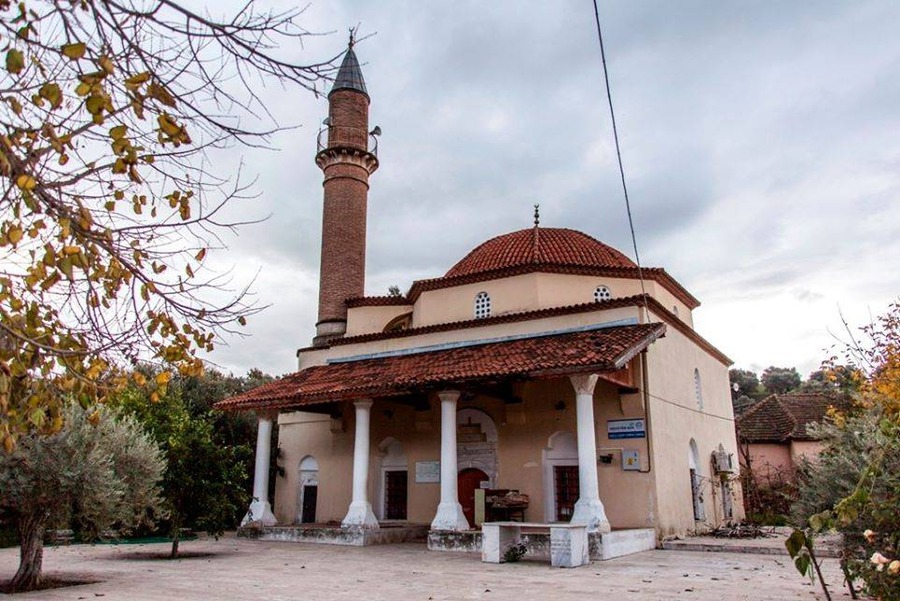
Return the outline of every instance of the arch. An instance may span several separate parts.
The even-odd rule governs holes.
[[[383,329],[383,332],[387,332],[402,331],[410,328],[412,323],[412,311],[410,311],[397,316],[390,320]]]
[[[572,431],[560,430],[551,435],[548,439],[547,447],[542,450],[542,463],[545,521],[550,522],[558,521],[558,509],[556,483],[558,477],[563,474],[570,475],[573,467],[577,469],[578,464],[577,437]]]
[[[376,489],[374,510],[379,519],[383,520],[392,519],[406,519],[406,505],[408,490],[408,461],[401,442],[394,437],[386,437],[377,447],[380,460],[380,466],[376,473],[378,474]]]
[[[688,463],[689,465],[690,481],[693,511],[695,521],[702,521],[706,519],[706,515],[703,494],[703,481],[704,479],[703,468],[697,444],[695,439],[691,438],[689,445]]]
[[[475,468],[487,474],[491,487],[496,487],[499,466],[498,461],[498,432],[495,422],[489,414],[479,409],[471,408],[466,408],[457,411],[457,450],[458,472],[471,468]]]
[[[307,455],[300,460],[298,468],[297,511],[295,520],[299,523],[308,523],[315,522],[316,517],[319,474],[319,467],[316,459],[311,455]]]
[[[491,299],[489,294],[485,291],[480,291],[475,295],[474,302],[474,317],[477,319],[483,319],[491,316]]]
[[[613,297],[610,289],[607,285],[599,284],[595,289],[593,293],[593,297],[596,302],[599,302],[609,300]]]

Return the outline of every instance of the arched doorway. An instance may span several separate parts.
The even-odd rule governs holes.
[[[300,462],[298,466],[298,502],[297,521],[300,523],[314,523],[316,520],[318,479],[318,465],[316,459],[312,456],[306,456]]]
[[[475,491],[482,488],[482,482],[489,482],[489,477],[485,472],[477,468],[467,468],[462,470],[458,474],[458,497],[465,516],[469,524],[475,524]]]

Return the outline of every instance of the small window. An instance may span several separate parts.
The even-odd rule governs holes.
[[[487,292],[482,291],[475,296],[474,311],[474,315],[476,319],[481,319],[489,317],[491,314],[491,299]]]
[[[611,298],[611,293],[610,288],[604,285],[600,285],[595,289],[594,294],[594,299],[596,302],[610,300]]]
[[[679,310],[677,305],[673,305],[673,312],[676,317],[679,317]]]
[[[694,373],[694,379],[695,395],[698,409],[703,410],[703,399],[701,381],[699,370],[695,368]]]

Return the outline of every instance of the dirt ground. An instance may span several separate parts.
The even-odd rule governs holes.
[[[182,543],[182,549],[194,556],[175,561],[154,558],[167,549],[167,544],[75,546],[47,548],[44,559],[45,573],[51,577],[97,579],[97,583],[17,595],[9,599],[134,601],[247,600],[411,600],[432,601],[473,599],[522,601],[545,599],[599,599],[628,600],[677,599],[697,601],[815,599],[824,598],[817,588],[798,575],[787,557],[746,554],[656,550],[574,569],[555,569],[544,563],[528,561],[497,565],[483,564],[478,555],[428,552],[423,544],[384,545],[363,548],[291,543],[268,543],[227,537],[218,541],[202,540]],[[850,598],[842,586],[836,559],[826,559],[824,571],[837,599]],[[11,578],[17,566],[18,549],[4,549],[0,551],[0,581]]]

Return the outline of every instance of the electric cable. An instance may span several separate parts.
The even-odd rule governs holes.
[[[594,13],[600,48],[604,79],[610,114],[618,164],[624,196],[628,220],[642,293],[644,297],[644,307],[649,321],[649,308],[647,304],[645,285],[642,270],[642,266],[637,244],[635,230],[623,163],[613,104],[600,20],[597,0],[593,0]]]

